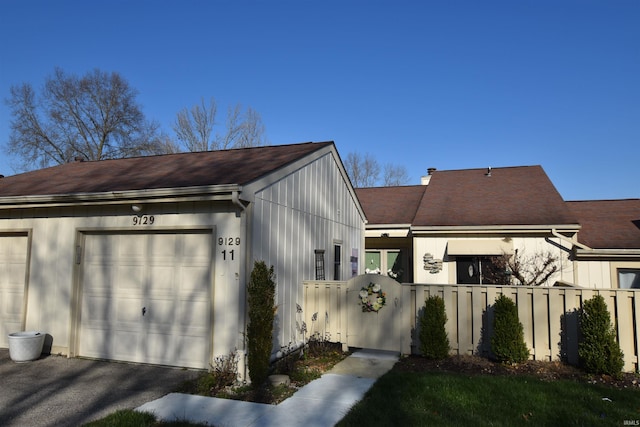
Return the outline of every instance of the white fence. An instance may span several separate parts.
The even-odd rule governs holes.
[[[452,354],[469,354],[490,355],[490,338],[492,334],[493,306],[497,296],[503,293],[516,302],[520,321],[524,329],[525,340],[530,350],[530,358],[544,361],[563,360],[575,365],[578,360],[578,312],[583,302],[597,294],[602,295],[607,303],[624,357],[624,371],[639,372],[640,336],[640,291],[609,289],[591,289],[567,287],[551,287],[401,284],[385,276],[362,275],[345,282],[331,281],[304,281],[304,316],[310,334],[317,332],[347,346],[375,348],[397,351],[403,354],[418,353],[419,345],[416,332],[417,319],[427,297],[437,295],[443,298],[448,319],[446,326]],[[387,304],[377,313],[362,313],[358,293],[361,288],[372,282],[379,283],[387,295]]]

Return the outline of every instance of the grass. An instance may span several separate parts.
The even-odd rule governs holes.
[[[483,426],[503,426],[524,425],[547,426],[622,425],[627,421],[636,426],[640,418],[640,390],[619,389],[595,384],[585,384],[569,380],[545,381],[527,376],[509,376],[469,375],[447,372],[421,372],[415,373],[391,371],[379,379],[361,402],[355,405],[338,426],[385,426],[389,425],[434,426],[466,425]]]
[[[199,424],[186,421],[159,422],[153,414],[145,412],[139,412],[129,409],[125,410],[119,410],[101,419],[85,424],[84,427],[197,427],[206,426],[206,424]]]

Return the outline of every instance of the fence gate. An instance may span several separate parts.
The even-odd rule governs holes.
[[[401,351],[402,332],[400,333],[402,305],[401,300],[401,284],[387,276],[369,274],[355,277],[347,282],[346,304],[347,308],[347,342],[350,347],[354,347],[393,351]]]

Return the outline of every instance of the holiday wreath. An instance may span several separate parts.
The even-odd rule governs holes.
[[[359,293],[360,301],[362,309],[362,312],[378,312],[386,303],[386,295],[381,289],[380,285],[372,283],[370,283],[367,287],[362,287]]]

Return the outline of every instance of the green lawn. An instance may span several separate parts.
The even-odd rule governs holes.
[[[438,372],[412,373],[389,372],[378,380],[362,401],[357,404],[338,425],[342,427],[351,426],[452,426],[506,426],[523,425],[550,426],[637,425],[640,421],[640,390],[619,389],[567,380],[560,380],[548,382],[525,376],[495,376],[485,375],[471,376],[462,374]]]
[[[128,410],[120,410],[113,413],[102,419],[85,424],[83,427],[204,427],[204,424],[192,423],[186,421],[164,422],[159,422],[153,414]]]

